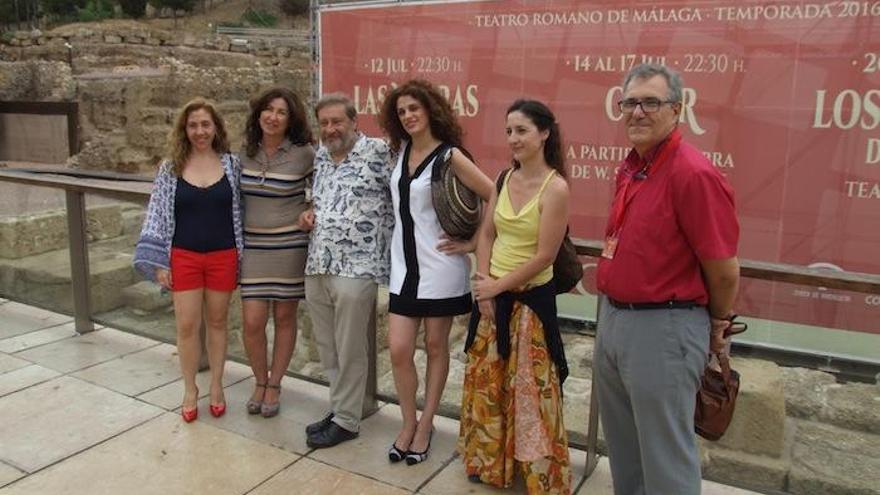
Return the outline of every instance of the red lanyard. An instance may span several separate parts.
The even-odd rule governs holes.
[[[617,237],[623,224],[627,210],[637,192],[640,190],[647,178],[635,180],[633,174],[630,175],[624,179],[624,183],[617,190],[612,207],[611,216],[611,221],[605,234],[610,237]],[[668,161],[673,152],[677,149],[681,139],[681,134],[676,128],[670,135],[666,142],[659,144],[662,148],[656,153],[654,158],[647,163],[646,167],[652,176],[656,174],[660,167]]]

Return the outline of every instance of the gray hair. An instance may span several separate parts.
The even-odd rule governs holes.
[[[623,84],[624,93],[629,84],[634,80],[646,80],[658,75],[664,76],[669,88],[668,98],[670,102],[682,102],[682,92],[683,84],[682,79],[678,72],[663,65],[643,63],[632,68],[625,78]]]
[[[343,105],[345,108],[345,112],[348,118],[352,120],[356,120],[357,113],[354,105],[351,99],[346,94],[336,92],[338,93],[330,93],[322,96],[316,104],[314,109],[316,118],[317,118],[319,111],[325,107],[333,105]]]

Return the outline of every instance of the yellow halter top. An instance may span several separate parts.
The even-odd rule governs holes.
[[[507,173],[501,190],[498,197],[493,217],[496,233],[496,237],[492,250],[490,264],[490,275],[499,278],[511,272],[535,256],[537,251],[540,214],[538,206],[540,197],[550,180],[557,173],[551,170],[547,175],[538,191],[518,212],[514,212],[508,190],[508,182],[512,173]],[[553,266],[552,263],[533,278],[527,285],[541,285],[551,280],[553,275]]]

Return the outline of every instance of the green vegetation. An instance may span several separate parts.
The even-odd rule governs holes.
[[[286,14],[292,16],[308,15],[310,4],[309,0],[279,0],[279,8]]]
[[[253,26],[259,27],[272,28],[278,24],[278,18],[274,15],[266,11],[248,8],[242,16],[242,20]]]
[[[128,16],[135,19],[139,19],[144,16],[147,3],[147,0],[118,0],[123,13]]]
[[[77,9],[77,17],[80,22],[92,22],[114,17],[113,4],[110,0],[88,0],[84,8]]]

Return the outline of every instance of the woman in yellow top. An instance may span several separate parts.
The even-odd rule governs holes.
[[[552,267],[567,229],[569,190],[565,175],[561,136],[554,115],[543,103],[531,100],[518,100],[508,109],[506,126],[507,140],[513,155],[513,168],[499,178],[501,186],[492,197],[478,234],[476,279],[473,290],[479,306],[472,316],[466,347],[468,358],[463,391],[459,447],[469,479],[499,487],[510,487],[516,470],[522,472],[529,493],[571,493],[571,475],[566,434],[562,418],[561,384],[568,372],[558,328]]]

